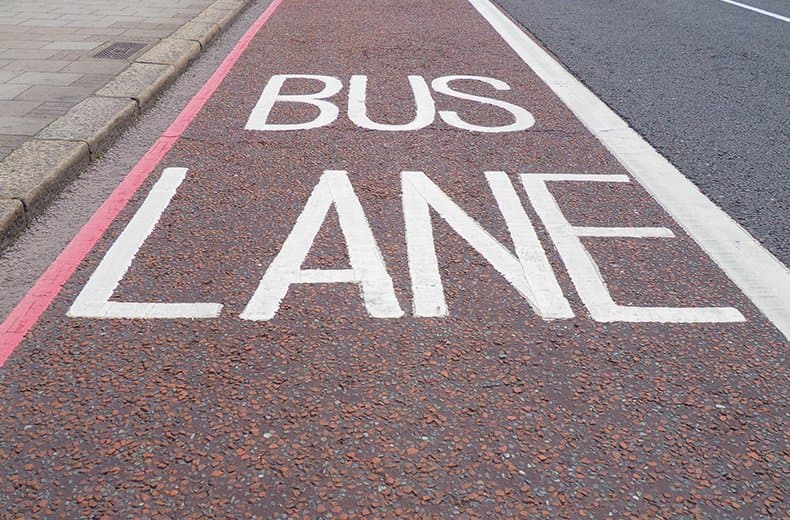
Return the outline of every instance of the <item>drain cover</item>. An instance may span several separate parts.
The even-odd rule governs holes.
[[[133,42],[115,42],[94,54],[93,55],[94,58],[112,59],[128,59],[147,45],[145,43]]]

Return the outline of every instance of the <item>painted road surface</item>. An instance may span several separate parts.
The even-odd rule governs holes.
[[[755,518],[785,515],[787,351],[789,271],[748,236],[486,0],[434,2],[320,2],[286,0],[272,4],[201,91],[3,323],[0,338],[0,495],[9,516],[326,517],[358,516],[731,517]]]

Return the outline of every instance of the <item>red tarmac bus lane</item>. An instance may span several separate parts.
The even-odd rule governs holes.
[[[564,516],[781,515],[784,489],[785,337],[466,1],[390,2],[284,0],[200,110],[161,160],[0,369],[0,496],[8,515],[205,517],[495,515]]]

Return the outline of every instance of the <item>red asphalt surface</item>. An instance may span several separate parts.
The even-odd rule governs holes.
[[[584,238],[618,304],[653,306],[733,306],[747,321],[724,324],[604,323],[593,322],[517,177],[519,173],[628,174],[467,2],[285,0],[269,10],[205,88],[65,252],[1,330],[6,364],[0,368],[0,500],[3,517],[244,517],[442,516],[779,518],[786,514],[788,464],[785,339],[667,214],[638,184],[562,182],[549,186],[566,218],[576,226],[664,226],[674,231],[673,239]],[[511,252],[511,236],[483,172],[506,171],[534,226],[575,318],[544,321],[486,260],[434,212],[433,232],[448,310],[447,317],[415,317],[407,256],[400,172],[419,170]],[[239,317],[287,238],[324,170],[346,170],[383,257],[404,317],[377,319],[369,316],[357,285],[344,283],[292,285],[272,321],[248,321]],[[456,87],[528,108],[537,123],[526,131],[493,134],[458,130],[439,120],[418,131],[390,132],[358,129],[345,115],[350,76],[368,75],[368,116],[378,122],[403,123],[414,117],[414,101],[406,76],[476,75],[502,79],[512,90],[498,91],[477,82],[458,82]],[[188,168],[187,176],[111,298],[119,302],[218,302],[225,306],[216,319],[100,319],[67,317],[66,312],[166,167]],[[338,77],[345,88],[331,100],[341,108],[337,121],[323,128],[284,132],[244,130],[244,124],[273,74],[318,74]],[[335,209],[331,209],[302,269],[345,269],[350,263]],[[487,126],[511,123],[503,109],[432,93],[438,110],[456,110],[464,120]],[[316,113],[301,104],[278,104],[269,122],[309,121]],[[320,84],[294,80],[285,85],[295,92],[315,91]]]

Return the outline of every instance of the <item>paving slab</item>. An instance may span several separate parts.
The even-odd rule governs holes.
[[[0,116],[0,131],[8,135],[24,135],[33,136],[47,125],[47,120],[37,119],[28,117],[12,116]],[[35,105],[38,103],[33,103],[31,104]]]
[[[4,66],[3,70],[20,74],[24,72],[55,72],[63,70],[72,62],[67,60],[53,59],[15,59]]]
[[[37,102],[33,102],[14,100],[0,100],[0,112],[4,117],[15,116],[22,116],[36,108],[41,103]]]
[[[31,85],[8,84],[0,85],[0,100],[12,100],[29,88]]]
[[[123,61],[95,59],[83,59],[83,60],[72,62],[65,66],[62,70],[64,72],[88,73],[99,74],[116,74],[120,72],[129,65]]]
[[[0,71],[0,82],[6,82],[18,76],[20,74],[19,73],[12,71]]]
[[[68,86],[80,78],[81,74],[72,73],[50,72],[24,72],[8,80],[7,83],[14,84],[18,83],[36,85],[49,85]]]
[[[75,105],[90,95],[90,90],[85,88],[72,86],[54,85],[23,85],[24,88],[21,93],[14,97],[14,99],[29,101],[68,103]]]

